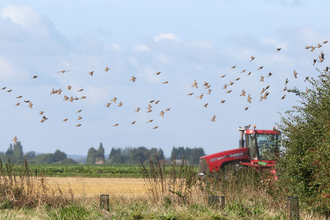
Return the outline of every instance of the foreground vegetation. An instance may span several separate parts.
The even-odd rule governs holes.
[[[140,171],[145,181],[146,187],[146,196],[131,197],[109,193],[110,197],[109,211],[100,209],[100,200],[99,196],[90,197],[86,195],[76,195],[71,192],[65,194],[58,186],[50,187],[47,183],[47,179],[41,171],[37,177],[30,175],[31,171],[27,163],[18,167],[8,163],[4,166],[0,165],[0,219],[7,219],[285,219],[287,194],[282,186],[274,182],[272,178],[251,170],[232,170],[227,174],[218,173],[216,177],[208,177],[203,180],[198,178],[193,168],[186,165],[172,165],[170,168],[151,162],[146,166],[141,164]],[[225,196],[225,208],[213,207],[208,204],[209,195],[216,195]],[[303,206],[300,211],[301,219],[324,219],[324,217],[309,213],[308,214]]]

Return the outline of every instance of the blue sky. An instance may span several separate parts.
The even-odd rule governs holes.
[[[326,58],[323,63],[312,64],[313,59],[317,59],[321,51],[327,54],[330,42],[312,52],[304,46],[316,45],[330,39],[330,30],[327,17],[329,1],[229,1],[35,1],[5,1],[0,1],[0,87],[7,87],[0,94],[1,122],[3,129],[0,141],[2,151],[6,151],[15,136],[21,141],[24,151],[53,152],[58,149],[69,154],[85,155],[90,147],[98,148],[100,141],[108,154],[112,147],[141,146],[162,148],[168,157],[173,146],[202,147],[209,154],[238,147],[239,133],[237,127],[255,123],[259,129],[271,129],[280,118],[279,112],[283,113],[297,103],[297,98],[290,94],[282,101],[285,78],[289,79],[288,88],[298,87],[303,90],[310,85],[304,81],[306,76],[314,77],[318,74],[315,68],[323,69],[329,64]],[[270,85],[268,99],[259,102],[261,89]],[[63,101],[64,95],[76,97],[88,96],[72,102]],[[152,104],[152,113],[145,113],[150,100],[160,100],[159,104]],[[246,97],[240,96],[242,89],[252,96],[252,104],[248,103]],[[231,81],[235,83],[227,88],[233,91],[228,94],[222,88]],[[62,94],[49,95],[52,89],[63,89]],[[117,97],[117,103],[112,103],[109,108],[104,107],[113,97]],[[202,86],[205,81],[211,85],[211,94]],[[40,110],[49,119],[41,124]],[[267,76],[270,71],[274,74],[261,83],[260,76]],[[32,110],[22,100],[30,100],[33,104]],[[167,108],[172,108],[162,117],[158,114]],[[195,79],[198,83],[198,89],[191,87]],[[299,73],[296,80],[292,74],[295,69]],[[56,72],[61,70],[71,70],[63,74]],[[132,76],[137,77],[136,82],[129,81]],[[68,84],[72,86],[72,91],[66,90]],[[133,112],[137,107],[141,108],[140,112]],[[94,76],[88,75],[89,71],[94,71]],[[196,98],[204,92],[203,99]],[[257,57],[250,63],[250,56]],[[210,121],[216,114],[216,122]],[[283,50],[275,52],[279,46]],[[264,65],[262,71],[256,69]],[[123,103],[122,107],[117,106],[119,102]],[[31,79],[35,74],[39,78]],[[107,73],[105,67],[111,68]],[[208,103],[207,109],[202,105]],[[221,100],[227,101],[219,105]],[[66,117],[68,122],[62,122]],[[193,92],[192,96],[186,95]],[[21,99],[15,98],[22,95]]]

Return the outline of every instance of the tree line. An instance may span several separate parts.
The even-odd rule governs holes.
[[[152,148],[148,149],[148,148],[144,146],[134,147],[127,147],[123,148],[119,147],[112,147],[108,158],[105,158],[105,150],[101,142],[98,149],[91,147],[88,151],[86,161],[87,164],[93,164],[98,163],[100,164],[105,163],[120,164],[118,163],[127,164],[136,164],[141,162],[144,163],[149,161],[150,159],[155,161],[157,156],[160,161],[165,160],[164,153],[162,149]],[[67,157],[66,153],[59,150],[57,150],[53,153],[42,154],[36,155],[36,151],[30,151],[23,155],[23,148],[21,143],[22,142],[18,141],[14,144],[10,144],[9,147],[5,153],[0,152],[0,158],[2,162],[7,162],[8,160],[13,163],[24,163],[24,158],[25,156],[29,164],[47,164],[58,163],[62,164],[69,163],[78,163],[72,159]],[[171,154],[171,159],[182,159],[183,155],[189,162],[189,164],[198,164],[200,157],[205,155],[203,148],[173,147]]]

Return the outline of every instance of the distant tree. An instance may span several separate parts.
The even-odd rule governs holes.
[[[145,147],[143,146],[139,146],[141,147],[131,149],[129,152],[130,157],[129,159],[129,163],[133,163],[134,164],[142,162],[142,163],[148,159],[148,157],[146,153],[149,150]]]
[[[104,153],[104,149],[101,141],[97,154],[96,159],[97,161],[102,160],[103,162],[105,158]]]
[[[67,155],[65,153],[60,151],[61,150],[56,150],[54,154],[53,155],[53,161],[51,162],[57,162],[67,159]]]
[[[13,155],[13,147],[11,143],[9,146],[9,147],[6,152],[5,155],[10,156],[8,155]]]
[[[27,160],[27,161],[31,161],[32,160],[36,157],[36,152],[34,151],[30,151],[26,153],[25,156]]]
[[[203,148],[196,148],[196,147],[192,149],[189,158],[186,159],[188,159],[190,164],[199,164],[200,157],[204,156],[205,154]]]
[[[97,152],[92,146],[88,151],[88,153],[86,161],[87,164],[95,164],[96,161],[94,160],[96,160]]]
[[[51,153],[47,153],[49,154],[41,154],[37,156],[34,158],[34,162],[38,164],[50,164],[54,162],[53,154]]]
[[[23,153],[22,146],[20,141],[18,141],[14,144],[13,149],[13,157],[15,158],[15,162],[17,163],[20,162],[18,163],[22,163],[24,162]]]

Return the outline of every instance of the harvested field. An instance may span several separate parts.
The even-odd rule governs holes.
[[[46,180],[49,186],[54,187],[58,185],[61,190],[66,194],[69,193],[69,189],[71,188],[73,193],[75,196],[86,195],[90,196],[104,194],[109,194],[130,196],[145,195],[146,191],[145,192],[144,181],[143,179],[129,178],[93,178],[71,177],[47,177]]]

